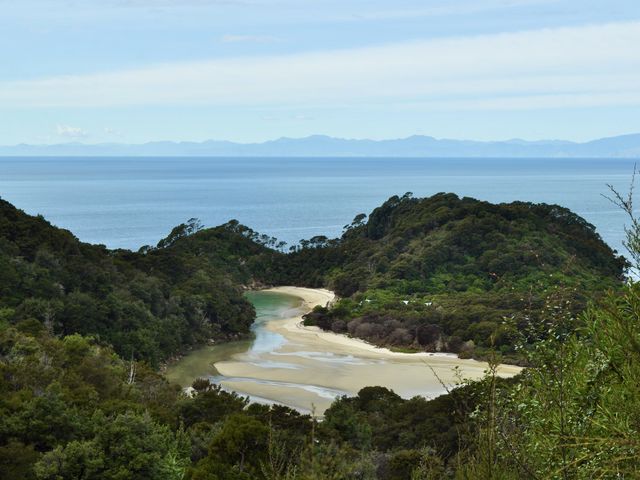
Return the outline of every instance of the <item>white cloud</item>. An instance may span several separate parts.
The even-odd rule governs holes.
[[[123,134],[120,130],[112,128],[113,127],[104,127],[104,129],[103,130],[106,135],[115,136],[121,137]]]
[[[133,70],[0,83],[0,107],[107,107],[152,105],[169,106],[289,106],[302,107],[336,105],[375,104],[398,105],[411,104],[436,105],[441,109],[461,109],[467,104],[472,108],[535,108],[536,99],[545,98],[542,108],[554,108],[556,104],[548,98],[562,98],[558,105],[564,107],[628,103],[640,105],[640,21],[611,24],[430,40],[362,48],[272,56],[260,56],[158,65]]]
[[[75,139],[84,138],[88,136],[88,133],[80,127],[73,127],[68,125],[58,124],[56,130],[58,136],[70,138]]]

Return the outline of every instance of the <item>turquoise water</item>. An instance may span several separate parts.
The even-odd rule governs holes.
[[[184,387],[189,387],[196,378],[210,378],[218,383],[222,378],[213,365],[218,362],[228,360],[239,354],[248,354],[249,358],[265,352],[270,352],[281,346],[286,341],[281,335],[264,329],[264,322],[291,317],[300,305],[300,299],[293,296],[279,293],[259,292],[248,292],[246,295],[256,309],[256,319],[252,327],[255,339],[224,343],[217,345],[198,348],[186,355],[178,361],[169,366],[165,374],[169,380]]]
[[[32,214],[40,213],[57,225],[71,230],[82,240],[117,247],[136,249],[145,244],[154,244],[176,225],[192,217],[200,218],[207,227],[217,225],[234,218],[255,229],[291,243],[320,234],[335,236],[360,212],[368,213],[391,195],[412,191],[418,197],[445,191],[495,202],[518,200],[553,203],[569,207],[593,223],[606,241],[621,250],[625,216],[600,195],[607,192],[607,182],[624,190],[628,185],[635,161],[630,159],[477,159],[245,158],[0,158],[0,196]]]
[[[255,402],[283,404],[307,413],[312,412],[321,415],[339,395],[354,395],[362,388],[369,385],[380,385],[391,389],[404,398],[420,395],[431,398],[445,392],[447,387],[458,381],[458,373],[469,379],[482,377],[488,365],[471,360],[459,360],[455,356],[432,354],[394,354],[384,349],[373,349],[361,342],[352,341],[347,344],[332,335],[319,335],[315,330],[292,328],[290,323],[301,313],[301,299],[278,292],[262,291],[247,295],[256,307],[257,319],[253,327],[255,339],[205,347],[194,350],[167,369],[167,378],[184,387],[191,385],[195,378],[207,378],[228,390],[233,390]],[[518,369],[502,366],[501,375],[515,374]],[[288,319],[288,327],[283,324],[282,319]]]

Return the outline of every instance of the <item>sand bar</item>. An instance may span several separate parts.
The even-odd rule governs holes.
[[[266,291],[295,296],[301,299],[301,307],[292,312],[290,317],[270,320],[260,327],[281,339],[276,347],[268,351],[250,349],[246,352],[233,354],[228,360],[215,362],[215,368],[220,375],[217,380],[226,388],[248,395],[259,401],[282,403],[303,411],[311,411],[313,404],[316,414],[321,415],[337,395],[354,395],[363,387],[373,385],[386,386],[406,398],[418,395],[434,397],[447,391],[443,384],[453,386],[458,381],[453,367],[458,367],[463,377],[473,379],[480,378],[487,367],[486,363],[473,360],[463,360],[452,354],[406,353],[394,352],[345,335],[322,331],[316,327],[305,327],[302,323],[302,315],[317,305],[325,305],[334,300],[334,294],[328,290],[293,287],[277,287]],[[512,376],[521,371],[520,367],[502,364],[497,371],[502,376]]]

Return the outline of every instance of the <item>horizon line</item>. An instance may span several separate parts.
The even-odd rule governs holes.
[[[72,141],[53,143],[30,143],[22,142],[15,144],[1,144],[0,148],[33,147],[78,146],[94,147],[99,146],[143,146],[158,143],[187,144],[202,144],[211,142],[222,143],[228,143],[236,145],[258,145],[285,140],[300,141],[314,138],[347,141],[362,141],[377,142],[402,141],[417,138],[431,139],[437,141],[471,142],[488,144],[493,143],[524,142],[529,143],[552,142],[561,142],[575,144],[585,144],[599,140],[624,137],[640,136],[640,131],[606,136],[601,136],[581,141],[556,138],[527,139],[519,137],[515,137],[504,139],[482,140],[467,138],[436,137],[426,134],[414,134],[401,137],[382,138],[378,139],[366,137],[345,137],[322,134],[311,134],[299,137],[282,136],[260,141],[249,141],[245,142],[225,139],[208,138],[203,140],[176,140],[162,139],[136,143],[118,142],[107,142],[89,143],[78,141]]]

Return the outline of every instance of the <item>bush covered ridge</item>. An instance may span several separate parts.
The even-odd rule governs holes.
[[[373,211],[365,223],[366,215],[360,214],[348,225],[340,239],[307,241],[295,250],[291,260],[291,273],[303,280],[329,281],[338,295],[346,297],[369,288],[394,288],[401,293],[410,294],[416,291],[431,293],[497,290],[529,282],[532,276],[553,273],[577,276],[580,281],[599,281],[603,277],[622,277],[626,261],[603,242],[593,226],[567,209],[554,205],[517,202],[496,205],[469,198],[460,198],[453,194],[438,194],[428,198],[417,199],[406,193],[403,197],[394,196]]]
[[[373,211],[365,223],[366,215],[359,215],[338,240],[298,249],[288,259],[295,282],[329,286],[344,299],[329,311],[319,308],[307,317],[307,323],[360,337],[379,345],[431,350],[445,350],[469,354],[478,353],[490,346],[496,346],[509,355],[513,354],[514,336],[522,332],[531,319],[539,318],[546,297],[559,290],[569,293],[576,312],[582,310],[595,293],[619,286],[626,268],[625,260],[604,243],[593,227],[580,217],[559,206],[518,202],[496,205],[450,194],[440,194],[417,200],[408,193],[402,197],[393,197]]]
[[[282,244],[235,222],[203,230],[195,219],[179,226],[157,245],[132,252],[81,243],[72,234],[0,201],[0,478],[33,480],[183,480],[433,480],[437,479],[476,480],[636,478],[640,467],[640,390],[640,286],[620,282],[626,266],[584,220],[557,206],[518,203],[494,205],[443,193],[430,198],[393,197],[368,218],[360,214],[338,240],[315,236],[285,255]],[[246,334],[255,312],[243,298],[241,285],[288,283],[333,287],[344,298],[330,310],[316,309],[307,319],[321,326],[404,348],[432,349],[457,347],[468,355],[474,345],[489,344],[509,355],[514,348],[530,367],[515,379],[501,380],[495,375],[496,349],[486,347],[491,366],[483,380],[462,385],[437,399],[403,399],[384,387],[365,387],[356,397],[336,399],[320,423],[287,407],[256,405],[205,380],[195,380],[191,397],[157,373],[157,362],[181,348],[212,339],[223,340]],[[640,222],[633,221],[627,245],[640,246]]]
[[[450,459],[460,446],[456,431],[457,425],[466,423],[465,417],[479,401],[477,387],[468,387],[432,401],[419,398],[404,400],[383,387],[364,388],[356,398],[341,398],[334,403],[321,424],[287,407],[250,404],[247,399],[225,391],[206,380],[195,380],[193,396],[187,396],[144,363],[121,360],[112,350],[77,334],[60,338],[52,336],[40,323],[21,323],[15,327],[4,325],[0,328],[0,478],[49,480],[70,479],[112,480],[126,478],[162,480],[198,479],[219,480],[355,478],[370,478],[379,472],[382,478],[405,478],[412,470],[411,461],[422,458],[423,448],[436,458]]]
[[[320,424],[285,407],[248,404],[247,400],[200,379],[194,383],[194,397],[188,397],[143,363],[123,361],[108,348],[80,335],[53,337],[40,322],[0,325],[0,478],[45,480],[72,479],[237,479],[344,480],[356,478],[365,480],[464,479],[512,480],[527,478],[637,478],[639,451],[637,418],[640,405],[637,383],[640,356],[638,352],[640,290],[632,284],[617,294],[611,294],[582,314],[583,328],[574,334],[569,331],[575,320],[569,310],[558,304],[548,304],[544,336],[528,353],[530,366],[521,377],[502,382],[490,368],[486,378],[429,401],[418,397],[405,401],[384,387],[366,387],[355,397],[337,399]]]
[[[53,333],[64,335],[76,333],[93,336],[106,344],[112,345],[119,354],[126,358],[144,359],[154,365],[185,346],[247,335],[255,314],[252,306],[242,295],[242,269],[231,267],[237,263],[236,257],[218,255],[219,261],[206,263],[192,261],[197,255],[178,257],[177,246],[159,248],[148,254],[109,250],[99,245],[91,245],[78,241],[70,232],[54,227],[41,217],[32,217],[0,200],[0,319],[15,324],[40,322]],[[220,241],[214,234],[209,246],[214,248],[230,239],[222,235]]]
[[[253,308],[242,296],[243,286],[286,284],[329,287],[343,298],[330,312],[318,308],[306,321],[381,345],[419,350],[448,350],[478,357],[490,346],[496,346],[506,355],[513,355],[514,338],[530,318],[538,318],[545,296],[558,287],[573,292],[571,300],[577,313],[595,293],[620,284],[626,262],[612,251],[587,222],[563,207],[518,202],[497,205],[444,193],[417,200],[409,194],[391,198],[368,216],[358,215],[338,240],[319,236],[302,241],[285,255],[283,243],[232,221],[218,227],[203,229],[196,218],[176,227],[155,247],[145,246],[138,251],[112,250],[78,241],[71,233],[52,226],[41,217],[30,217],[2,200],[0,207],[0,316],[13,323],[38,320],[57,334],[89,334],[113,346],[120,355],[150,361],[153,365],[191,345],[246,336],[254,316]]]

